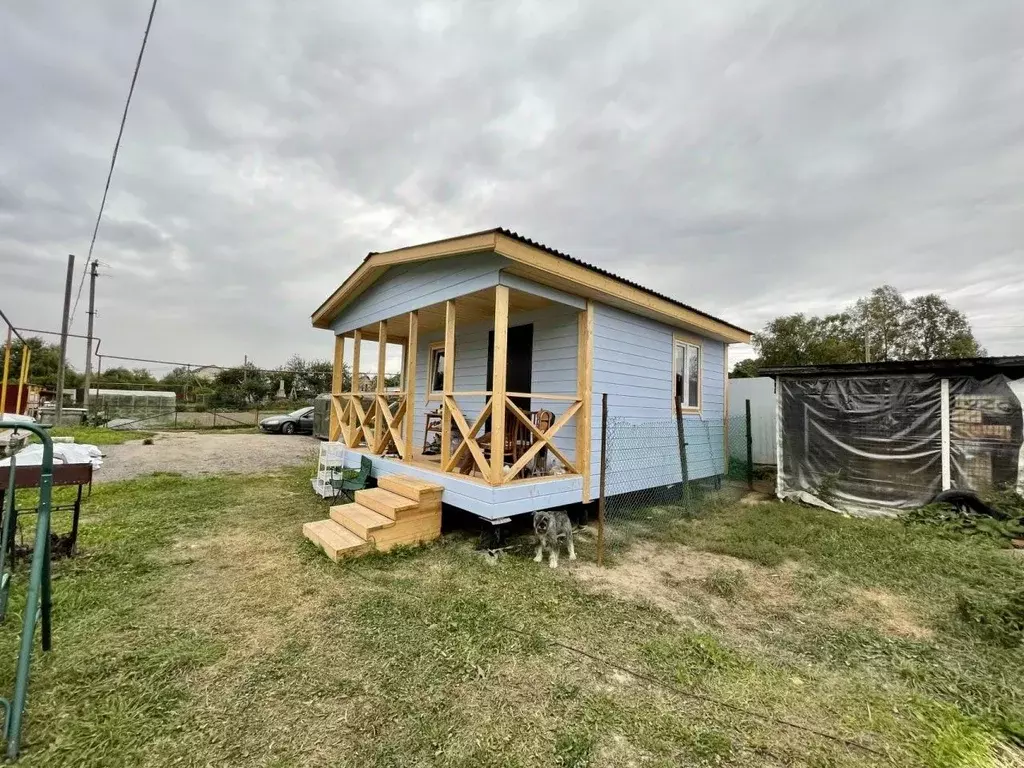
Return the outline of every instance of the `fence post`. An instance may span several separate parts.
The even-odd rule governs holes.
[[[255,406],[255,426],[259,427],[259,402],[257,402]]]
[[[687,465],[685,431],[681,403],[681,397],[677,396],[675,399],[675,407],[677,426],[677,437],[679,450],[681,470],[681,479],[684,486],[684,494],[688,485],[688,469]]]
[[[606,457],[608,405],[608,398],[607,393],[602,393],[600,468],[599,492],[598,523],[597,562],[598,567],[603,567],[604,541],[605,501],[606,473]]]
[[[752,432],[751,400],[746,398],[745,405],[746,439],[746,468],[748,488],[753,491],[754,478],[753,463],[753,456],[752,443],[753,445]]]
[[[213,415],[212,426],[215,427],[216,425],[216,407],[214,407],[213,410]]]

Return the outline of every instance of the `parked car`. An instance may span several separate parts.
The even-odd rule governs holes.
[[[262,431],[270,433],[295,434],[295,433],[312,434],[313,430],[313,406],[308,406],[287,414],[269,417],[260,421],[259,426]]]

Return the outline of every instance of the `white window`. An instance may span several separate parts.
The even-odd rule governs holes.
[[[700,345],[690,340],[684,340],[677,338],[674,343],[674,397],[678,398],[683,409],[696,411],[700,409],[702,352]]]
[[[429,385],[429,395],[439,395],[443,394],[444,372],[444,344],[430,345],[429,354],[428,381]]]

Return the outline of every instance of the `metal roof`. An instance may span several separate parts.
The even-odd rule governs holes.
[[[629,286],[643,291],[653,296],[732,328],[743,333],[750,334],[749,330],[728,322],[697,308],[660,293],[609,271],[560,251],[508,229],[499,227],[461,235],[458,238],[489,234],[500,234],[516,240],[524,244],[588,269],[596,273],[610,278]],[[367,259],[379,252],[369,252]]]
[[[1002,373],[1014,378],[1024,376],[1024,356],[894,361],[863,363],[771,367],[760,369],[759,374],[775,378],[800,377],[828,377],[933,374],[931,375],[988,376]]]

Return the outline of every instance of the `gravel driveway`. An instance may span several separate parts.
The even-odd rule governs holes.
[[[190,476],[213,475],[231,472],[254,473],[275,470],[281,467],[299,465],[315,459],[319,441],[313,437],[258,434],[203,434],[191,432],[165,432],[155,435],[153,445],[143,445],[141,440],[117,445],[102,446],[105,457],[102,468],[94,475],[94,482],[109,482],[127,479],[156,472],[175,472]]]

